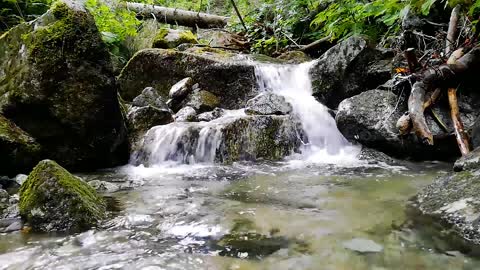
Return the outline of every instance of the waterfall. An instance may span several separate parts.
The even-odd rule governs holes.
[[[305,140],[300,148],[282,148],[281,152],[287,152],[291,150],[301,151],[301,159],[317,162],[339,162],[345,160],[345,151],[352,148],[348,142],[338,130],[334,119],[330,114],[327,107],[318,102],[312,95],[312,86],[309,71],[313,62],[297,65],[279,65],[254,63],[257,85],[259,92],[270,91],[282,96],[293,106],[293,117],[300,122]],[[138,165],[152,166],[171,162],[187,164],[206,163],[212,163],[224,160],[227,146],[225,142],[229,139],[224,137],[223,131],[233,125],[237,125],[236,119],[247,117],[243,110],[227,112],[225,116],[209,122],[191,123],[176,122],[168,125],[154,127],[147,132],[140,147],[131,157],[131,164]],[[250,130],[246,126],[247,132],[243,129],[238,131],[246,134],[236,136],[234,144],[242,145],[242,150],[247,149],[247,157],[253,152],[250,148],[255,148],[254,138],[258,135],[259,130]],[[299,142],[298,125],[289,119],[290,123],[281,127],[289,133],[286,140]],[[278,142],[278,138],[273,138]]]
[[[336,155],[346,149],[350,145],[337,128],[335,120],[330,114],[327,107],[318,102],[313,96],[312,84],[309,71],[314,62],[310,62],[298,65],[257,65],[255,70],[257,81],[260,91],[271,91],[277,94],[285,97],[288,102],[292,105],[294,114],[299,118],[303,129],[308,138],[308,143],[303,149],[303,155],[309,155],[323,151],[330,155]]]

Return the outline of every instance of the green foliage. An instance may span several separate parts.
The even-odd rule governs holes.
[[[124,40],[128,36],[135,36],[137,32],[137,28],[141,22],[136,17],[134,12],[130,11],[123,7],[121,2],[117,2],[116,4],[107,4],[107,2],[102,0],[87,0],[86,5],[91,14],[94,16],[97,27],[102,34],[105,42],[108,44],[115,44]]]
[[[53,0],[0,0],[0,33],[1,33],[22,22],[29,21],[34,19],[46,12],[51,4]]]

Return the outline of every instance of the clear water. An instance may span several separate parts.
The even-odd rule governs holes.
[[[423,234],[421,230],[406,225],[405,206],[409,198],[421,187],[431,182],[442,166],[437,164],[413,165],[409,168],[395,167],[378,167],[366,164],[348,168],[329,165],[307,165],[299,168],[295,163],[286,162],[274,164],[235,164],[231,166],[181,166],[149,168],[129,167],[100,174],[85,175],[86,179],[101,179],[116,182],[133,182],[135,189],[112,194],[121,204],[122,210],[101,228],[72,236],[35,235],[19,233],[0,234],[0,269],[313,269],[478,269],[480,262],[452,251],[440,240]],[[261,259],[254,258],[222,257],[211,244],[234,228],[238,224],[250,224],[249,230],[264,234],[274,231],[280,236],[305,242],[308,247],[301,252],[290,246]],[[384,250],[379,253],[362,254],[344,248],[344,242],[354,238],[370,239],[383,246]]]
[[[449,165],[432,163],[388,166],[381,162],[363,161],[357,158],[359,148],[349,144],[338,131],[326,108],[313,99],[308,74],[309,65],[281,66],[262,65],[257,67],[257,78],[261,91],[273,91],[286,97],[291,103],[309,139],[301,155],[289,157],[283,162],[254,164],[242,162],[227,166],[212,163],[217,143],[221,138],[215,128],[216,122],[204,125],[195,148],[185,157],[178,149],[180,138],[186,134],[181,123],[150,130],[151,139],[143,143],[150,151],[149,166],[128,166],[107,171],[83,175],[86,180],[104,180],[133,188],[107,195],[118,202],[119,211],[112,213],[113,217],[100,227],[81,234],[64,236],[15,233],[0,234],[0,269],[223,269],[227,270],[262,269],[280,270],[285,269],[366,269],[480,269],[480,261],[453,250],[440,238],[428,232],[428,228],[411,226],[405,212],[407,202],[418,190],[432,181],[434,177],[449,169]],[[226,256],[221,255],[218,240],[233,231],[277,236],[295,243],[302,242],[302,249],[293,244],[281,248],[269,256],[260,256],[254,253],[242,253]],[[382,252],[361,253],[346,248],[345,243],[353,239],[371,240],[382,247]]]

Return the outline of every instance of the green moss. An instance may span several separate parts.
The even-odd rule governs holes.
[[[43,160],[36,166],[22,185],[20,189],[20,197],[19,208],[21,216],[26,220],[35,231],[55,230],[58,231],[81,231],[96,225],[101,220],[105,217],[105,201],[96,192],[93,188],[70,173],[55,162],[50,160]]]
[[[182,44],[188,43],[189,44],[197,44],[198,42],[196,36],[190,31],[182,31],[170,30],[165,28],[161,28],[157,33],[153,41],[152,47],[155,48],[172,49],[177,47]]]

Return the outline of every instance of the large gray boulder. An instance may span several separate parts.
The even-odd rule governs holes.
[[[394,157],[405,158],[409,158],[417,160],[450,160],[459,154],[458,148],[454,137],[441,130],[431,116],[427,116],[427,122],[434,136],[435,145],[431,147],[421,143],[414,134],[409,134],[405,136],[400,136],[396,127],[397,120],[402,116],[407,109],[404,101],[399,99],[395,94],[389,91],[381,90],[371,90],[345,100],[340,103],[336,117],[337,126],[344,136],[349,140],[383,152]],[[437,107],[436,112],[445,124],[450,125],[448,109],[442,109],[442,107]],[[464,115],[465,125],[468,126],[472,123],[467,119],[474,119],[472,116]]]
[[[229,163],[241,160],[278,160],[300,150],[301,142],[298,134],[302,134],[301,125],[290,116],[269,115],[265,116],[224,117],[209,122],[191,123],[183,123],[177,122],[164,126],[156,127],[148,131],[139,150],[133,156],[134,163],[150,166],[162,161],[173,160],[186,163],[197,162],[210,162]],[[161,150],[156,147],[159,138],[168,143],[163,144]]]
[[[329,107],[335,109],[342,100],[353,96],[370,89],[374,89],[391,78],[392,63],[393,53],[389,51],[384,51],[377,49],[365,38],[358,36],[354,36],[336,45],[323,54],[314,64],[310,72],[312,79],[313,94],[320,102]]]
[[[161,96],[167,99],[172,86],[187,77],[191,77],[193,81],[199,84],[199,88],[211,92],[219,98],[220,103],[220,107],[228,109],[238,109],[244,107],[247,100],[255,96],[256,88],[255,69],[253,64],[243,61],[237,61],[235,55],[233,54],[206,48],[194,48],[183,52],[159,49],[148,49],[138,52],[128,63],[119,77],[120,89],[120,94],[125,100],[130,101],[138,95],[146,87],[151,86],[158,90]]]
[[[293,109],[290,103],[286,101],[285,97],[269,92],[265,92],[252,99],[247,102],[247,106],[245,110],[246,113],[252,115],[285,115],[290,113]]]
[[[423,189],[412,201],[412,218],[422,225],[431,229],[437,229],[444,238],[448,239],[450,245],[459,244],[461,248],[480,245],[480,171],[468,171],[457,173],[451,173],[441,176],[430,185]]]
[[[113,72],[109,53],[96,27],[94,19],[78,1],[62,0],[55,3],[49,11],[37,20],[19,25],[0,37],[0,103],[0,112],[32,137],[41,146],[47,158],[54,159],[66,167],[77,170],[86,170],[123,164],[128,160],[128,148],[125,123],[121,112],[117,94],[117,86]]]

